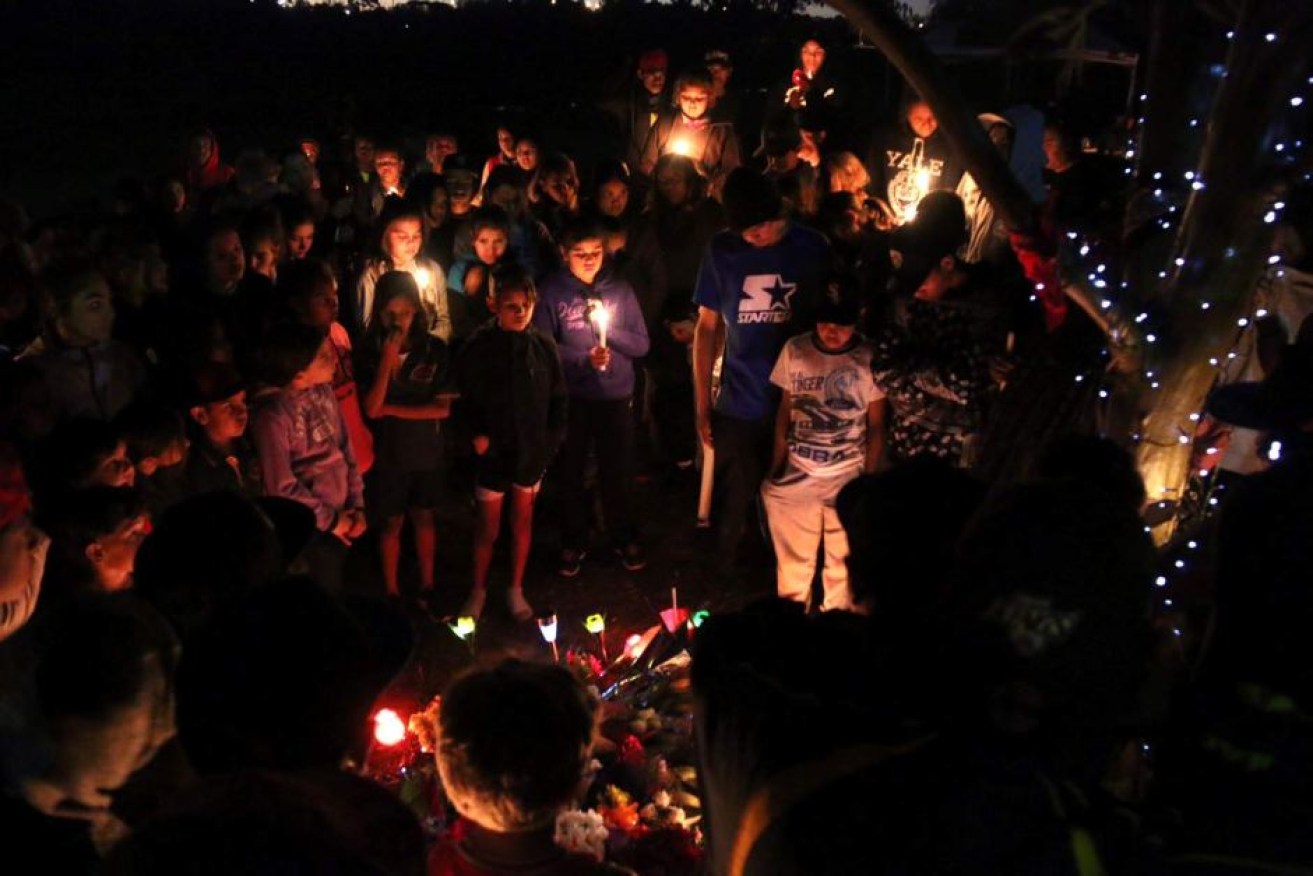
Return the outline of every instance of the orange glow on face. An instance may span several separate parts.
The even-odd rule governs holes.
[[[406,725],[397,712],[391,709],[383,708],[374,714],[374,738],[377,743],[383,746],[390,747],[400,744],[406,738]]]

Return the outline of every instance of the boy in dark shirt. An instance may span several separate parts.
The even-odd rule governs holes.
[[[258,461],[246,433],[248,418],[246,387],[241,377],[229,364],[207,363],[193,375],[193,391],[188,415],[192,425],[193,439],[185,470],[189,494],[194,494],[219,490],[235,491],[253,497],[264,494]]]

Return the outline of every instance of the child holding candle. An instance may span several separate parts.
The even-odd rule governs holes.
[[[607,530],[626,570],[638,571],[646,564],[635,530],[629,494],[633,459],[633,424],[634,360],[646,355],[650,346],[645,321],[632,288],[604,265],[604,232],[594,220],[580,219],[567,225],[560,239],[565,267],[544,281],[534,323],[557,343],[570,395],[569,421],[560,464],[564,510],[560,574],[568,578],[577,575],[585,556],[588,508],[584,480],[589,448],[595,448]]]
[[[417,283],[430,334],[446,342],[451,340],[452,327],[448,303],[446,276],[438,263],[420,254],[423,238],[423,219],[418,209],[398,200],[388,202],[380,221],[382,258],[368,260],[356,286],[356,313],[359,331],[367,330],[374,311],[373,300],[378,279],[388,271],[397,270],[410,273]]]

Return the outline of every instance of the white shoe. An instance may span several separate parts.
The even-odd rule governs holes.
[[[458,617],[469,617],[477,619],[481,616],[486,599],[486,589],[482,588],[475,588],[470,594],[459,612]]]
[[[512,588],[507,591],[507,608],[514,619],[518,621],[529,621],[534,615],[534,609],[525,599],[521,588]]]

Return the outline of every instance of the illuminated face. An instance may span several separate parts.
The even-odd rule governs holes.
[[[543,177],[540,184],[543,193],[556,203],[565,206],[573,205],[577,196],[577,184],[574,178],[568,174],[554,173]]]
[[[816,327],[816,332],[822,346],[827,350],[841,350],[850,343],[855,332],[854,326],[846,326],[833,323],[820,322]]]
[[[402,171],[404,171],[404,162],[396,152],[389,150],[377,152],[374,163],[374,168],[378,176],[380,186],[384,192],[400,188]]]
[[[445,158],[457,152],[457,141],[452,135],[437,135],[428,139],[426,143],[425,156],[430,165],[435,171],[440,172]]]
[[[464,171],[451,173],[448,177],[449,210],[456,215],[463,215],[470,211],[478,180],[474,174]]]
[[[476,256],[484,265],[493,265],[500,261],[506,251],[508,243],[506,233],[498,228],[481,228],[473,238],[472,245]]]
[[[249,269],[256,273],[266,277],[272,281],[276,280],[276,269],[279,258],[279,250],[275,243],[272,239],[265,238],[254,242],[249,255]]]
[[[700,85],[690,85],[681,89],[678,95],[678,103],[683,114],[690,119],[699,119],[705,114],[709,104],[710,95],[708,90]]]
[[[718,94],[722,94],[725,90],[732,73],[732,68],[724,64],[718,63],[708,65],[708,72],[712,79],[713,85]]]
[[[911,105],[908,109],[906,118],[910,128],[915,135],[923,139],[929,139],[936,131],[938,126],[937,119],[928,104],[924,102],[918,102]]]
[[[564,251],[567,266],[571,274],[586,284],[591,284],[596,278],[603,264],[605,253],[604,239],[600,238],[591,238],[579,242]]]
[[[666,167],[657,174],[656,183],[659,194],[670,206],[681,206],[687,201],[690,195],[690,187],[686,175],[675,168]]]
[[[105,590],[112,591],[124,590],[131,586],[136,557],[139,547],[151,530],[149,514],[142,513],[122,523],[111,532],[96,539],[86,547],[86,554],[95,569],[99,583]]]
[[[290,231],[287,241],[287,255],[290,260],[300,260],[307,257],[314,244],[315,230],[315,224],[308,222],[293,227]]]
[[[665,88],[667,71],[665,67],[652,66],[639,70],[638,77],[645,91],[654,96],[661,94]]]
[[[203,166],[209,162],[213,154],[214,148],[213,139],[207,134],[199,134],[190,140],[188,148],[191,163],[196,166]]]
[[[242,436],[248,424],[248,413],[246,393],[243,389],[225,400],[195,407],[192,411],[193,418],[205,431],[208,438],[216,444],[224,444]]]
[[[602,215],[614,218],[618,218],[623,215],[628,205],[629,197],[629,187],[622,181],[615,178],[604,183],[599,187],[597,195],[597,208]]]
[[[525,172],[532,172],[537,168],[538,162],[538,149],[536,144],[530,140],[522,140],[517,144],[515,156],[517,165]]]
[[[181,181],[174,179],[169,179],[164,186],[163,198],[166,210],[173,215],[181,212],[186,208],[186,189]]]
[[[221,290],[229,290],[241,280],[244,274],[246,261],[240,238],[235,230],[227,229],[210,238],[207,248],[206,263],[212,287]]]
[[[388,224],[383,239],[383,248],[385,254],[394,266],[407,266],[413,263],[420,250],[422,243],[422,230],[420,220],[412,218],[399,218]]]
[[[381,317],[384,328],[390,332],[395,331],[399,332],[403,337],[408,336],[417,311],[411,301],[399,295],[392,298],[382,310]]]
[[[507,159],[514,159],[516,150],[515,149],[516,142],[513,133],[508,129],[500,126],[497,130],[497,137],[498,147],[501,155]]]
[[[814,77],[825,63],[826,51],[816,40],[807,40],[800,49],[800,60],[803,71],[810,77]]]
[[[101,459],[91,477],[91,484],[115,487],[132,487],[135,483],[135,468],[128,456],[125,442],[119,442],[111,453]]]
[[[158,468],[166,468],[181,464],[186,460],[190,443],[187,438],[181,438],[169,444],[156,458]]]
[[[449,195],[446,189],[436,186],[431,193],[427,208],[428,220],[436,227],[441,227],[446,221],[449,214]]]
[[[314,291],[305,300],[303,317],[307,323],[326,331],[330,328],[333,322],[337,319],[339,308],[339,297],[336,282],[324,279],[315,283]]]
[[[527,294],[521,291],[510,291],[498,294],[495,305],[498,325],[504,331],[521,332],[526,330],[532,320],[534,305]]]
[[[375,143],[368,138],[359,137],[354,140],[354,155],[358,170],[363,173],[374,171],[375,155]]]
[[[59,326],[66,341],[77,346],[91,346],[108,340],[112,332],[115,314],[110,291],[104,280],[96,278],[88,287],[74,296],[66,312],[59,316]]]
[[[741,232],[742,238],[754,247],[763,248],[775,245],[782,239],[787,228],[787,219],[776,219],[749,227]]]

